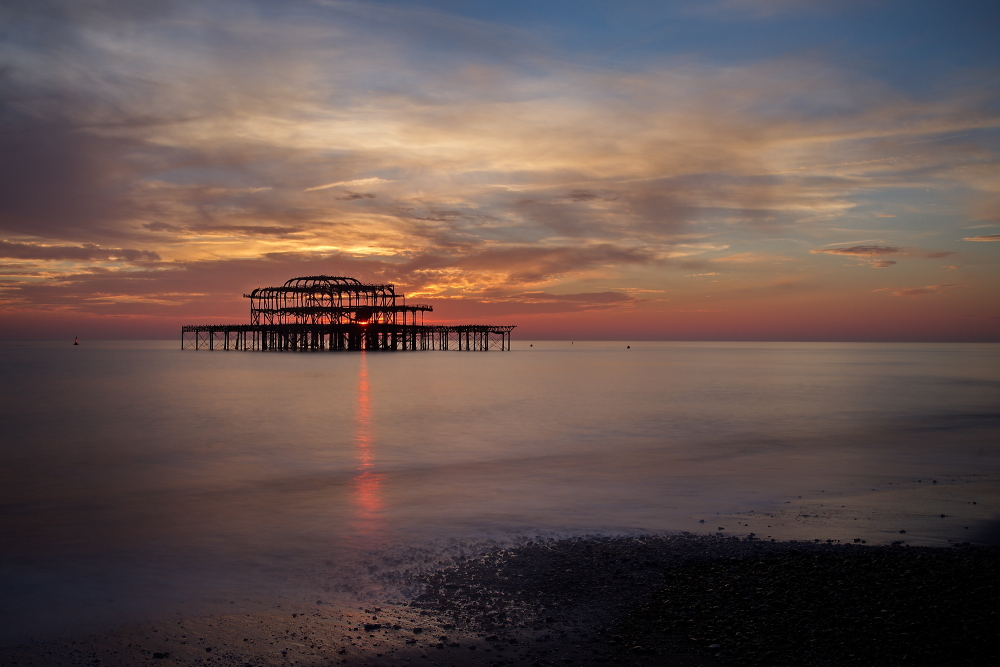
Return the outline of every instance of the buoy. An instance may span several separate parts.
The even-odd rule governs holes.
[[[630,346],[627,346],[627,349],[630,349]]]
[[[75,337],[74,341],[74,345],[79,345],[78,338],[79,337]]]

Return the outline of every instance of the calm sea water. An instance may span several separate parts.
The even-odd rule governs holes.
[[[949,541],[995,542],[1000,496],[1000,345],[903,344],[629,343],[515,342],[511,352],[277,353],[182,351],[172,342],[0,345],[2,447],[0,451],[0,642],[104,628],[131,618],[278,604],[282,600],[360,595],[393,580],[385,576],[479,544],[571,535],[673,530],[754,534],[762,539],[810,539],[947,545]]]

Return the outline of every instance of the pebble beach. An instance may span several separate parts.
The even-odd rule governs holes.
[[[590,537],[530,542],[459,559],[414,577],[412,598],[334,606],[322,601],[273,611],[172,619],[122,628],[112,633],[25,644],[0,651],[2,663],[22,666],[89,665],[211,665],[247,667],[279,665],[438,665],[442,666],[657,665],[695,666],[991,664],[1000,654],[1000,548],[963,543],[947,548],[802,542],[770,542],[748,537],[675,534],[619,537]]]

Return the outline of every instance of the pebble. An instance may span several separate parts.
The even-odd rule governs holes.
[[[639,646],[644,654],[663,656],[700,656],[706,663],[760,667],[777,665],[804,666],[896,665],[907,653],[940,665],[989,664],[1000,651],[1000,561],[996,547],[937,548],[801,542],[767,542],[731,536],[698,536],[687,534],[540,541],[459,561],[422,579],[425,589],[410,605],[448,617],[462,632],[486,632],[495,645],[518,641],[519,660],[550,665],[553,656],[585,641],[574,665],[625,664]],[[726,646],[709,641],[712,635],[728,637]]]

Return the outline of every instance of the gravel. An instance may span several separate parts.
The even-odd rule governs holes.
[[[97,635],[39,642],[0,649],[0,663],[29,667],[125,667],[211,664],[216,667],[301,667],[422,665],[426,667],[570,667],[627,665],[631,667],[803,666],[1000,665],[1000,590],[998,584],[1000,548],[965,545],[943,548],[802,542],[766,542],[749,538],[682,535],[595,537],[532,542],[512,548],[495,548],[473,557],[459,557],[426,574],[400,576],[423,591],[407,602],[344,606],[315,600],[263,611],[202,617],[173,617]]]
[[[747,538],[672,535],[658,536],[582,538],[533,543],[468,559],[423,577],[424,590],[410,606],[452,619],[461,631],[477,634],[506,652],[490,665],[616,664],[769,665],[990,665],[1000,659],[1000,590],[997,583],[1000,548],[965,545],[945,548],[794,542],[766,542]]]

